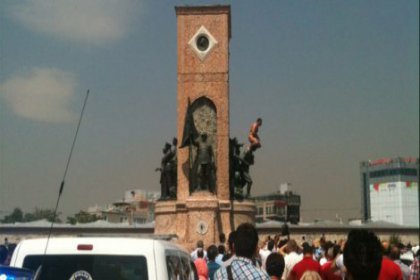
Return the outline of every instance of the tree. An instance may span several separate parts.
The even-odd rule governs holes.
[[[67,216],[67,222],[71,224],[82,223],[88,223],[96,221],[100,219],[95,215],[84,211],[80,211],[74,215],[74,217],[69,216],[68,218]]]
[[[41,220],[45,219],[49,221],[50,222],[54,221],[55,223],[59,223],[63,222],[59,218],[60,212],[57,213],[54,220],[54,212],[52,209],[43,209],[35,208],[35,211],[32,213],[26,213],[24,219],[24,221],[28,222],[33,221]]]
[[[21,209],[19,208],[15,208],[11,214],[4,217],[1,221],[1,223],[11,223],[22,222],[23,220],[23,213]]]
[[[2,221],[1,219],[1,223],[9,223],[24,222],[28,222],[40,220],[45,219],[49,221],[50,222],[54,220],[55,223],[59,223],[63,222],[59,219],[60,212],[59,212],[55,215],[54,216],[54,211],[50,209],[45,209],[35,208],[34,212],[30,213],[23,213],[21,209],[19,208],[15,208],[11,214],[7,216],[6,215]]]

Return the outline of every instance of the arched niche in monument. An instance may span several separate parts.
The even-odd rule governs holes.
[[[192,173],[190,185],[190,192],[201,190],[207,190],[213,193],[216,193],[216,176],[217,164],[216,160],[217,156],[217,112],[216,107],[212,100],[211,100],[205,96],[201,96],[191,104],[191,108],[195,127],[198,134],[197,140],[194,148],[192,151],[193,167],[191,171]],[[203,164],[203,159],[205,163]]]

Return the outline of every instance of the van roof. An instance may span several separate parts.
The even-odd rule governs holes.
[[[45,254],[50,255],[136,255],[153,256],[156,252],[168,250],[173,250],[187,252],[185,249],[172,242],[147,238],[113,237],[59,237],[55,238],[50,238],[48,242],[48,247]],[[27,255],[43,255],[47,244],[47,238],[39,238],[37,239],[29,239],[21,241],[16,248],[11,261],[11,265],[18,260],[16,258],[23,258]]]

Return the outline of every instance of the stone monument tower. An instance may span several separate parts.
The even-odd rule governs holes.
[[[254,222],[255,212],[255,206],[253,202],[231,200],[229,183],[229,41],[231,37],[230,12],[230,6],[175,7],[177,18],[178,59],[177,114],[177,137],[179,141],[179,147],[177,151],[177,183],[176,200],[159,201],[156,205],[155,212],[155,234],[176,234],[180,243],[189,248],[193,248],[197,240],[204,240],[205,246],[219,243],[219,234],[224,232],[226,236],[242,222]]]

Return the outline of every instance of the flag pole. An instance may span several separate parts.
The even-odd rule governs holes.
[[[192,176],[192,163],[193,165],[192,160],[193,160],[192,155],[192,140],[190,137],[189,146],[189,194],[191,195],[192,191],[191,193],[192,184],[191,180]],[[192,135],[191,136],[192,138]]]

